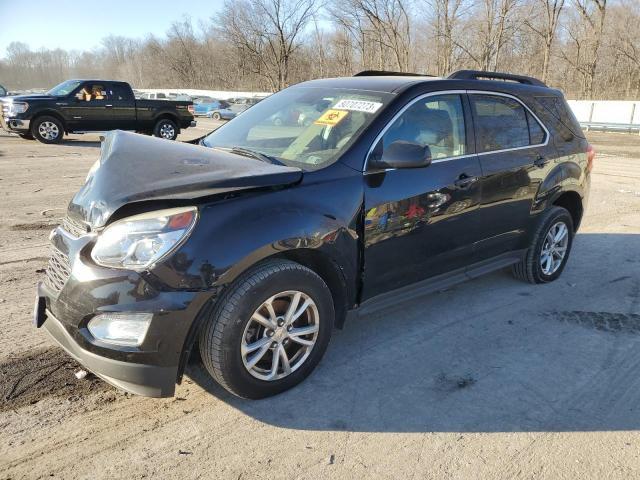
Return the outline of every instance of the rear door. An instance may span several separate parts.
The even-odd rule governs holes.
[[[464,92],[441,93],[424,95],[415,99],[390,122],[369,155],[379,155],[394,141],[406,141],[430,146],[433,162],[427,167],[365,172],[364,284],[363,295],[364,300],[385,292],[431,277],[464,267],[473,261],[473,245],[478,239],[477,217],[480,194],[477,179],[481,174],[479,160],[472,150],[473,135]]]
[[[113,83],[108,85],[108,96],[109,102],[106,106],[110,113],[110,129],[132,130],[136,130],[136,103],[131,89],[126,85],[119,83]]]
[[[553,146],[549,144],[549,133],[540,121],[526,105],[514,96],[492,92],[469,92],[469,96],[475,129],[476,148],[482,169],[481,188],[482,192],[481,211],[482,240],[476,245],[476,260],[484,260],[521,247],[531,220],[532,202],[546,171],[545,167],[555,154]]]

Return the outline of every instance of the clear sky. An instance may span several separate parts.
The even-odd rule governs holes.
[[[111,35],[143,38],[150,34],[163,35],[173,21],[182,19],[186,15],[190,16],[196,26],[200,19],[207,20],[222,8],[223,0],[109,0],[102,2],[91,0],[0,0],[0,58],[4,57],[6,47],[13,41],[24,42],[36,51],[42,47],[52,49],[57,48],[83,50],[98,46],[102,38]]]

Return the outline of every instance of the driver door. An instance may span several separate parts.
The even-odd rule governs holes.
[[[365,204],[363,300],[432,277],[466,267],[473,261],[473,243],[478,240],[478,212],[480,197],[479,179],[481,175],[480,162],[472,149],[473,139],[468,104],[464,94],[457,93],[425,94],[413,100],[386,128],[369,155],[380,155],[393,142],[406,141],[429,146],[433,163],[426,167],[365,171],[364,182]]]
[[[69,130],[76,131],[103,131],[112,129],[112,115],[110,110],[112,107],[105,84],[96,82],[88,82],[75,91],[70,97],[70,101],[61,107],[65,116]],[[81,93],[83,91],[92,93],[89,95],[85,95]]]

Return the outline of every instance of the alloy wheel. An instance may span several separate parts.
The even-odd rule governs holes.
[[[161,125],[160,130],[160,135],[162,138],[172,140],[175,136],[175,130],[174,128],[171,124],[165,123]]]
[[[254,312],[244,330],[240,347],[243,364],[249,373],[256,378],[267,381],[279,380],[288,376],[302,366],[309,356],[317,340],[320,320],[317,306],[311,297],[302,292],[293,290],[279,293],[266,300]]]
[[[548,276],[554,274],[561,266],[566,255],[569,239],[569,230],[567,226],[564,222],[560,221],[552,225],[548,231],[544,240],[540,256],[540,265],[543,273]]]
[[[49,121],[45,121],[40,123],[38,127],[38,132],[41,137],[46,140],[51,141],[57,139],[60,133],[58,126],[54,123]]]

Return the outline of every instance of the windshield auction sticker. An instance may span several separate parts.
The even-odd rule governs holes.
[[[360,100],[356,100],[344,99],[339,101],[335,104],[333,108],[338,109],[346,110],[363,112],[368,113],[374,113],[384,104],[377,102],[368,101]]]
[[[316,120],[315,120],[314,124],[319,125],[335,126],[347,116],[349,112],[344,110],[329,109],[325,112]]]

